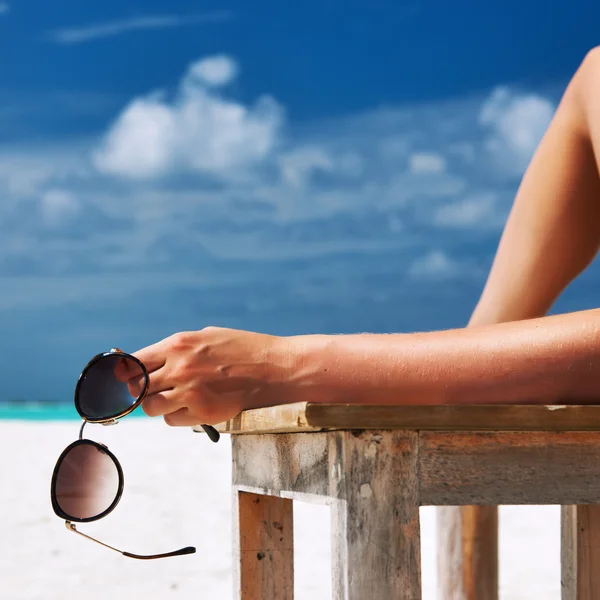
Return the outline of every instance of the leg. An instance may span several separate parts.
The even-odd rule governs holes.
[[[421,600],[420,565],[420,542],[417,455],[418,434],[402,432],[339,432],[332,436],[330,451],[330,470],[332,494],[336,499],[332,507],[332,545],[333,595],[336,600]]]
[[[293,578],[293,500],[236,491],[234,487],[234,508],[237,512],[238,529],[234,534],[234,565],[237,570],[235,580],[234,597],[246,600],[293,600],[294,585]]]
[[[561,576],[562,600],[592,600],[600,597],[600,506],[584,505],[586,506],[562,506],[561,533]]]
[[[600,50],[596,49],[588,54],[567,88],[559,107],[523,178],[501,240],[487,283],[469,324],[473,326],[526,319],[543,316],[564,289],[594,258],[600,242],[600,181],[595,157],[600,156]],[[493,507],[451,507],[438,510],[440,546],[438,563],[441,600],[497,600],[497,509]]]

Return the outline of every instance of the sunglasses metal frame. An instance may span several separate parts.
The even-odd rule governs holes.
[[[91,522],[102,519],[113,511],[118,504],[122,496],[124,488],[124,476],[122,468],[117,458],[105,445],[86,438],[81,438],[83,426],[80,432],[80,438],[69,445],[61,454],[56,464],[53,474],[51,484],[51,499],[53,509],[56,515],[70,522],[78,522],[80,523]],[[79,445],[92,445],[111,458],[118,472],[119,482],[117,493],[111,505],[104,511],[93,517],[83,518],[78,518],[68,514],[60,507],[56,494],[56,487],[58,475],[63,462],[66,457],[71,450]]]
[[[128,415],[136,409],[143,401],[147,393],[149,381],[149,375],[145,366],[140,360],[133,356],[124,352],[118,348],[114,348],[107,352],[101,353],[93,357],[87,364],[82,371],[79,377],[75,388],[74,397],[74,402],[76,410],[83,420],[91,423],[110,424],[116,423],[118,419]],[[141,369],[144,376],[144,383],[142,392],[131,407],[108,417],[102,418],[96,418],[90,417],[83,412],[79,399],[81,386],[86,375],[93,366],[100,361],[111,356],[121,356],[136,363]]]

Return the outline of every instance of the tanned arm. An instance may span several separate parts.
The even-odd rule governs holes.
[[[596,157],[600,155],[600,50],[592,50],[574,75],[521,183],[484,291],[467,328],[435,332],[380,335],[370,334],[332,336],[319,335],[282,337],[218,328],[176,334],[136,353],[150,371],[150,385],[143,409],[152,416],[163,415],[172,426],[222,422],[245,409],[297,401],[387,404],[574,403],[597,402],[600,397],[600,309],[543,317],[562,290],[594,259],[600,240],[600,182]]]
[[[289,339],[290,367],[283,376],[284,393],[278,397],[291,401],[353,402],[387,404],[433,404],[590,402],[600,399],[600,309],[541,318],[566,286],[594,259],[600,240],[600,181],[595,156],[600,148],[600,50],[590,52],[571,81],[521,183],[484,290],[467,329],[392,335],[300,336]]]

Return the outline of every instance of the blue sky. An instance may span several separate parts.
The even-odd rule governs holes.
[[[562,90],[588,49],[600,42],[596,29],[600,11],[588,2],[564,2],[542,11],[533,0],[487,4],[466,1],[366,2],[337,1],[200,3],[183,1],[103,2],[18,0],[0,3],[0,343],[5,398],[69,398],[79,370],[91,355],[116,345],[131,351],[176,331],[215,324],[279,333],[429,330],[464,325],[479,296],[519,180],[558,103]],[[594,306],[598,274],[595,264],[561,299],[554,310],[575,310]]]

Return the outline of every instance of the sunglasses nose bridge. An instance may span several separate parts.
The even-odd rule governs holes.
[[[104,426],[109,426],[118,425],[119,421],[116,419],[112,419],[106,422],[98,423]],[[85,426],[88,422],[88,421],[84,419],[79,432],[79,440],[83,440],[83,433]],[[104,444],[99,444],[102,445]]]

